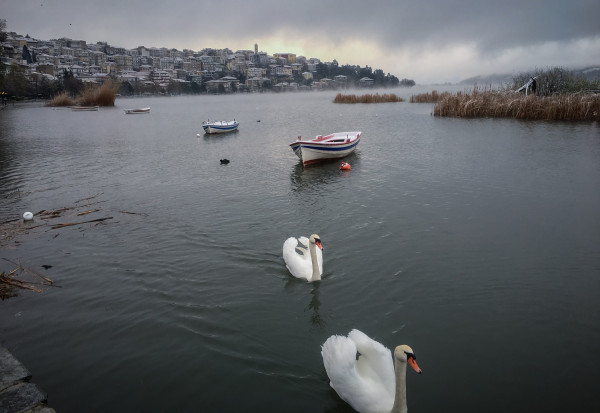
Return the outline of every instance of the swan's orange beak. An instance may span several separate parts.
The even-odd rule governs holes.
[[[408,362],[413,369],[419,374],[423,373],[422,372],[417,363],[414,357],[409,357],[408,360]]]
[[[323,247],[320,240],[316,240],[315,244],[322,250],[323,250]]]

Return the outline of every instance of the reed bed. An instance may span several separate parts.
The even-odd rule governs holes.
[[[367,94],[358,96],[354,94],[345,95],[341,93],[338,93],[335,98],[333,102],[336,103],[354,104],[359,103],[379,103],[400,102],[404,101],[403,99],[394,94]]]
[[[445,92],[439,93],[435,90],[429,93],[425,93],[414,95],[412,95],[410,99],[410,103],[436,103],[443,97],[450,95],[450,92]]]
[[[434,107],[433,116],[450,117],[475,118],[487,117],[492,118],[510,118],[526,120],[557,120],[580,121],[600,121],[600,95],[587,93],[579,93],[547,96],[541,97],[533,95],[527,96],[508,91],[487,91],[483,92],[476,91],[469,93],[449,94],[440,98]]]
[[[82,106],[114,106],[116,95],[116,90],[111,81],[108,81],[103,83],[100,87],[88,87],[78,96],[77,103]]]
[[[82,106],[113,106],[116,98],[116,92],[117,88],[112,82],[108,81],[99,86],[88,86],[74,99],[65,92],[60,93],[46,103],[46,106],[56,107],[67,106],[73,106],[77,105]]]
[[[46,103],[46,106],[56,107],[67,106],[71,106],[75,104],[75,100],[69,96],[66,92],[61,93],[55,96],[50,100]]]

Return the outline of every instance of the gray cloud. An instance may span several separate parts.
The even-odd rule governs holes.
[[[299,2],[286,2],[267,0],[244,2],[229,0],[174,0],[167,2],[131,0],[127,1],[105,0],[101,2],[76,0],[0,0],[0,17],[7,20],[8,29],[43,39],[68,37],[92,41],[106,41],[117,46],[134,47],[138,45],[198,49],[216,46],[210,43],[222,38],[221,47],[250,49],[254,43],[277,35],[286,36],[286,44],[315,43],[330,44],[333,50],[349,41],[373,44],[388,54],[409,51],[413,58],[464,46],[471,48],[477,54],[472,59],[473,72],[465,75],[477,74],[478,60],[502,59],[511,50],[529,48],[531,63],[535,63],[535,48],[554,43],[568,46],[579,40],[590,39],[593,45],[600,45],[600,26],[597,22],[598,4],[593,0],[576,0],[568,2],[559,0],[511,0],[488,2],[477,0],[433,1],[416,0],[401,1],[395,0],[356,1],[306,0]],[[580,61],[598,58],[598,52],[591,50]],[[555,65],[566,65],[561,56],[557,54]],[[575,50],[570,50],[571,62]],[[514,66],[522,66],[522,62],[515,62]],[[378,67],[377,62],[371,62],[371,66]],[[410,66],[410,62],[401,62],[405,66]]]

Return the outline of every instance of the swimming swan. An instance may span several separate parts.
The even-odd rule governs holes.
[[[322,253],[323,247],[319,235],[314,234],[308,239],[302,236],[298,239],[291,237],[286,240],[283,245],[283,258],[289,271],[294,277],[307,279],[310,282],[320,280],[323,270],[323,260]]]
[[[323,362],[332,387],[342,399],[352,406],[355,410],[362,413],[377,412],[407,412],[406,391],[406,367],[407,361],[417,373],[421,373],[412,350],[408,345],[401,345],[395,348],[394,352],[395,366],[389,349],[358,330],[354,329],[349,333],[347,337],[336,335],[329,337],[322,346],[322,352]]]

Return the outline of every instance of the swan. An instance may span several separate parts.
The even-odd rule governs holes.
[[[322,346],[321,352],[325,369],[330,380],[330,385],[342,399],[352,406],[355,410],[362,413],[379,412],[407,412],[406,391],[406,368],[407,362],[418,374],[422,371],[417,365],[413,350],[408,345],[401,345],[395,348],[393,355],[395,367],[390,350],[380,343],[370,338],[359,330],[353,329],[347,337],[336,335],[329,337]]]
[[[283,245],[283,258],[289,271],[294,277],[303,278],[310,282],[321,280],[321,276],[323,271],[323,262],[322,253],[323,247],[319,235],[313,233],[308,240],[304,235],[298,239],[291,237],[286,240]]]

